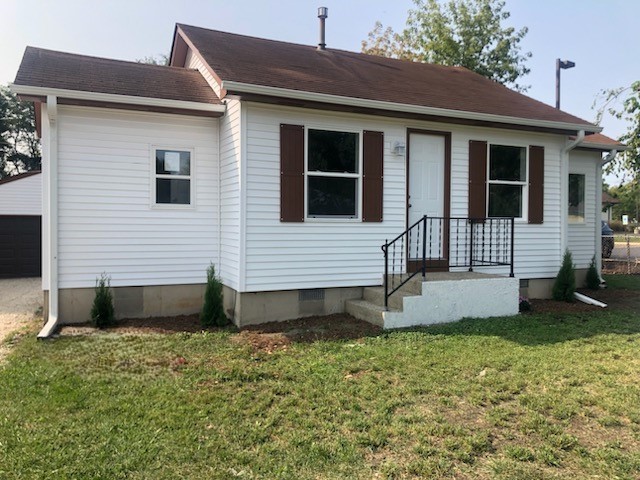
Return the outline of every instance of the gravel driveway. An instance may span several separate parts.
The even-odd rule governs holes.
[[[0,279],[0,343],[11,333],[26,325],[30,322],[36,319],[36,311],[42,308],[43,296],[40,278],[28,278],[26,279]]]

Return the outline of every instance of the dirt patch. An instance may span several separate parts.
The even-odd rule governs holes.
[[[627,260],[613,259],[609,259],[603,262],[602,269],[602,274],[632,274],[636,275],[640,274],[640,263],[636,259],[632,259],[629,263]]]
[[[108,332],[126,334],[164,334],[179,333],[183,332],[192,333],[200,332],[206,330],[201,325],[198,314],[194,315],[186,315],[167,317],[156,317],[137,319],[125,319],[119,320],[115,326],[101,330],[87,324],[61,326],[59,335],[76,336],[90,335],[100,332]]]
[[[603,289],[595,291],[586,289],[577,289],[578,292],[607,304],[608,308],[614,310],[627,310],[640,311],[640,296],[637,291],[632,290],[614,289]],[[601,311],[602,307],[586,304],[576,300],[571,303],[552,300],[531,299],[532,311],[526,313],[575,313],[595,311]]]
[[[379,334],[383,329],[367,322],[356,319],[348,314],[334,314],[327,316],[315,316],[280,322],[272,322],[243,328],[241,332],[236,335],[234,340],[240,343],[249,344],[255,351],[264,351],[268,353],[278,350],[286,349],[291,343],[310,343],[318,341],[347,340],[356,340]]]

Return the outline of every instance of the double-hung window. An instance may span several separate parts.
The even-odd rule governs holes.
[[[359,218],[359,202],[361,186],[360,133],[313,129],[307,129],[307,138],[306,189],[307,195],[306,202],[308,218]]]
[[[193,205],[193,187],[192,183],[193,165],[193,156],[191,150],[178,149],[174,150],[170,149],[155,148],[154,177],[153,181],[154,189],[154,205]]]
[[[498,145],[490,145],[488,167],[488,217],[511,217],[522,218],[526,216],[527,163],[527,148],[518,146]]]
[[[568,222],[573,224],[578,223],[585,223],[585,174],[569,174],[568,199]]]

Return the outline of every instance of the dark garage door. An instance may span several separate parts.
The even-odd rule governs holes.
[[[34,277],[41,276],[41,216],[0,216],[0,278]]]

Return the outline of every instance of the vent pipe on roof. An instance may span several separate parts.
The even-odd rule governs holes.
[[[328,7],[318,7],[318,17],[320,20],[320,41],[318,45],[318,50],[325,50],[326,46],[325,39],[325,21],[328,16]]]

